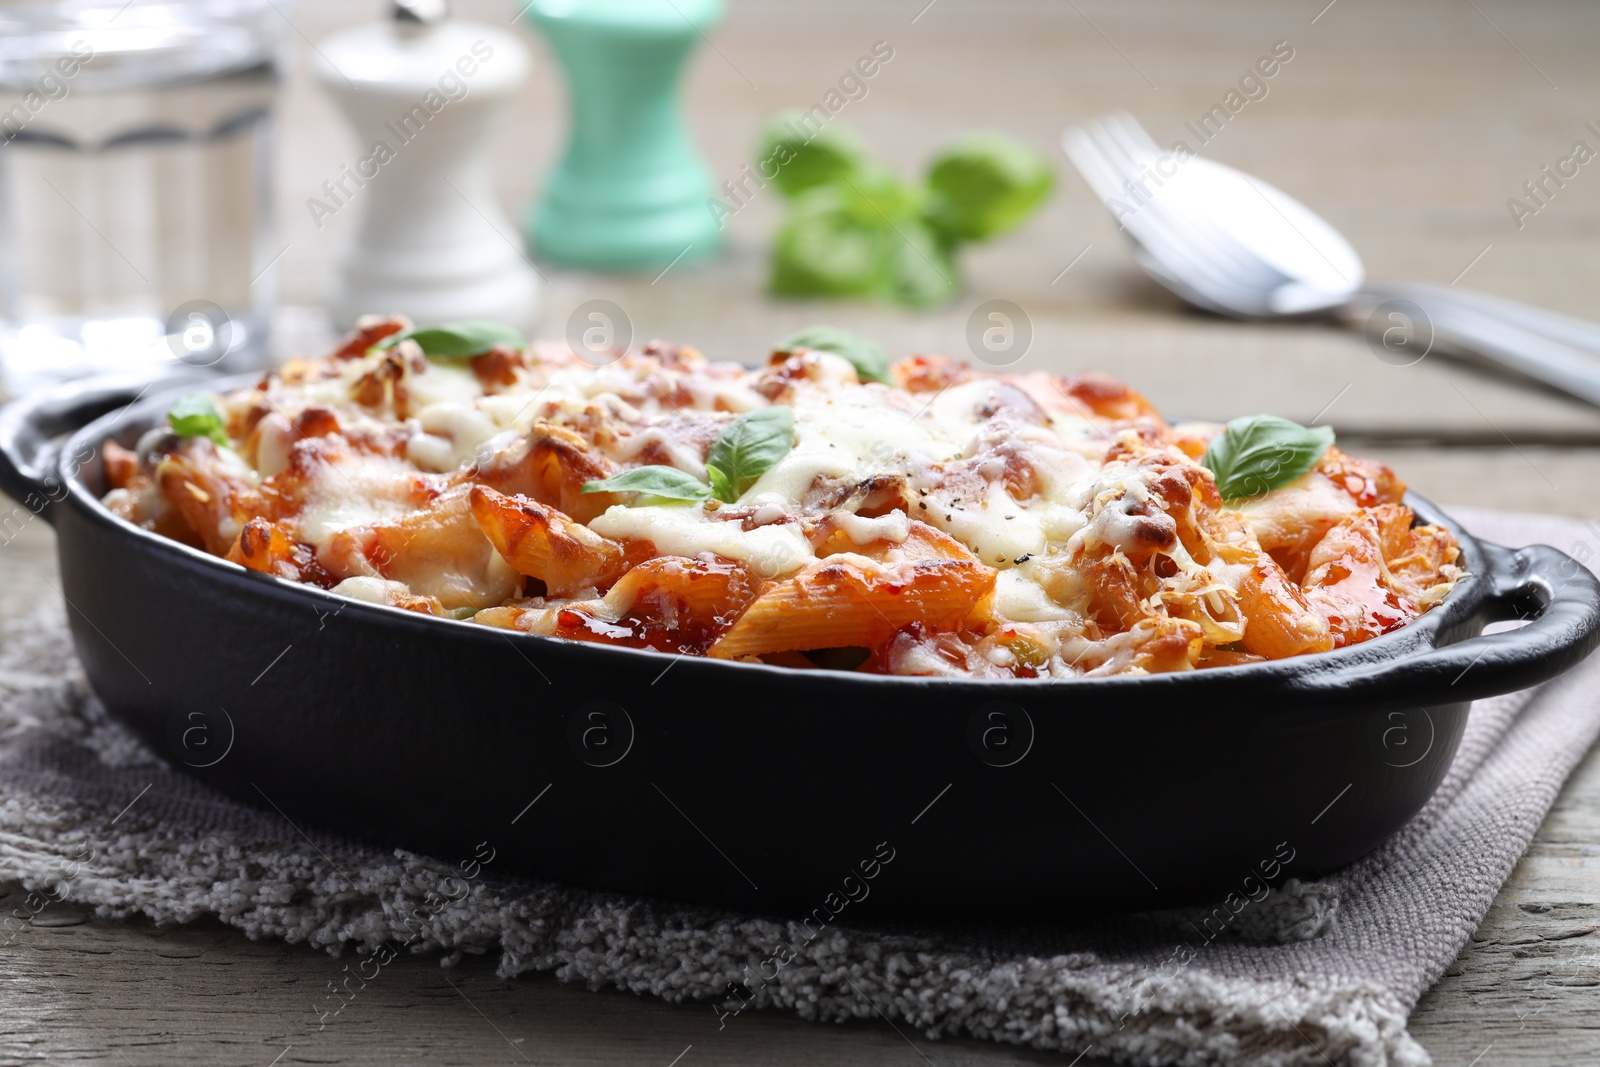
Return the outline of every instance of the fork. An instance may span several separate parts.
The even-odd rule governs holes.
[[[1340,233],[1308,209],[1261,179],[1199,157],[1180,158],[1160,147],[1131,115],[1116,112],[1064,131],[1062,144],[1067,155],[1133,243],[1135,260],[1149,276],[1190,304],[1230,317],[1256,320],[1316,316],[1368,322],[1386,307],[1416,333],[1424,354],[1437,342],[1447,349],[1488,361],[1600,405],[1600,326],[1486,294],[1427,283],[1367,284],[1359,256]]]

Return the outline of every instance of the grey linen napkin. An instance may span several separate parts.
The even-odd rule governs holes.
[[[1476,704],[1455,762],[1439,792],[1416,818],[1372,855],[1317,883],[1291,881],[1226,921],[1207,921],[1217,910],[1068,920],[905,926],[852,924],[847,910],[820,932],[783,920],[496,876],[490,851],[452,864],[296,828],[278,813],[226,800],[167,767],[106,714],[86,691],[59,616],[11,621],[0,655],[0,878],[37,891],[36,903],[68,898],[109,919],[142,914],[161,924],[213,916],[250,934],[362,954],[353,970],[378,966],[398,952],[500,953],[500,975],[553,970],[560,979],[703,1003],[729,1026],[743,1010],[777,1008],[822,1021],[883,1016],[934,1037],[961,1034],[1076,1054],[1088,1050],[1137,1064],[1422,1065],[1432,1061],[1406,1030],[1407,1013],[1462,948],[1527,845],[1567,776],[1600,731],[1600,656],[1547,686]],[[1506,544],[1549,543],[1589,560],[1600,543],[1600,530],[1567,519],[1461,511],[1479,534]],[[305,1020],[309,1031],[326,1024],[343,1002],[333,995]]]

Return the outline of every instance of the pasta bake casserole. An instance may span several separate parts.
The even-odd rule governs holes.
[[[1449,531],[1416,523],[1389,468],[1341,453],[1328,433],[1262,417],[1219,426],[1168,424],[1139,393],[1101,374],[983,374],[943,357],[914,356],[891,365],[860,340],[822,328],[789,340],[759,369],[708,361],[693,349],[658,342],[594,366],[562,347],[528,343],[488,323],[413,330],[403,319],[370,320],[327,358],[295,361],[226,396],[189,395],[132,449],[105,442],[106,506],[125,520],[268,575],[403,609],[540,635],[736,660],[896,674],[1027,678],[1155,672],[1240,664],[1338,648],[1393,630],[1438,603],[1461,575]]]

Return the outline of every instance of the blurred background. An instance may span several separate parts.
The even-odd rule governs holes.
[[[680,95],[689,139],[719,186],[756,161],[759,126],[776,111],[814,106],[880,41],[893,55],[832,121],[855,132],[874,157],[912,177],[958,134],[1000,130],[1038,151],[1055,174],[1055,188],[1036,213],[993,240],[962,250],[963,289],[950,301],[925,309],[843,299],[783,300],[768,294],[768,260],[789,204],[769,186],[726,217],[721,254],[633,272],[604,273],[561,266],[524,247],[524,224],[568,138],[568,84],[550,46],[508,0],[455,0],[452,15],[520,37],[533,61],[493,134],[483,221],[541,277],[534,337],[562,338],[579,306],[600,298],[617,305],[636,343],[658,337],[694,345],[714,358],[761,362],[775,340],[820,321],[873,337],[894,356],[933,351],[969,359],[969,325],[979,304],[1002,299],[1019,307],[1032,338],[1013,370],[1100,369],[1129,380],[1169,414],[1220,420],[1261,410],[1335,426],[1344,445],[1396,463],[1417,489],[1440,500],[1600,517],[1600,503],[1584,491],[1600,472],[1600,410],[1550,390],[1433,354],[1407,367],[1379,357],[1361,333],[1322,323],[1241,324],[1189,310],[1140,274],[1117,227],[1059,150],[1062,128],[1114,108],[1130,110],[1160,142],[1200,143],[1187,125],[1220,103],[1257,61],[1285,41],[1293,55],[1202,149],[1203,155],[1258,175],[1309,205],[1350,238],[1372,277],[1451,282],[1589,318],[1600,269],[1600,166],[1586,166],[1537,201],[1524,188],[1583,141],[1600,151],[1596,44],[1600,6],[1500,0],[1126,3],[1008,0],[731,1],[719,22],[695,34]],[[240,198],[202,218],[169,203],[160,224],[226,249],[248,250],[222,288],[196,279],[194,299],[235,301],[229,313],[258,334],[269,325],[271,358],[319,352],[337,335],[326,310],[369,203],[359,195],[331,215],[313,209],[327,181],[368,154],[317,71],[322,42],[355,25],[390,19],[390,8],[369,0],[270,1],[251,12],[279,56],[274,82],[247,73],[168,105],[214,130],[225,91],[234,115],[270,105],[270,132],[249,132],[224,168]],[[60,234],[20,235],[17,227],[55,198],[34,186],[13,139],[0,146],[11,279],[50,269],[51,242],[133,233],[86,203],[57,214]],[[66,97],[31,115],[31,131],[91,95],[88,63]],[[181,282],[159,298],[168,316],[189,299]],[[160,237],[145,236],[123,259],[159,254]],[[0,55],[16,71],[17,35],[7,28]],[[1511,198],[1539,208],[1519,217]],[[249,199],[258,180],[271,202]],[[28,82],[7,75],[17,98]]]

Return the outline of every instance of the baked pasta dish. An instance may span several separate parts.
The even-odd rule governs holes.
[[[1391,469],[1341,452],[1328,432],[1261,415],[1219,426],[1167,423],[1138,392],[1102,374],[985,374],[943,357],[915,356],[890,364],[876,346],[827,327],[796,334],[755,370],[661,342],[599,361],[480,322],[416,329],[402,319],[369,320],[328,357],[294,361],[227,395],[189,394],[132,449],[105,442],[106,506],[126,520],[259,573],[398,608],[548,637],[789,666],[925,676],[1055,678],[1172,671],[1242,664],[1340,648],[1393,630],[1439,603],[1461,574],[1448,530],[1416,523]]]

